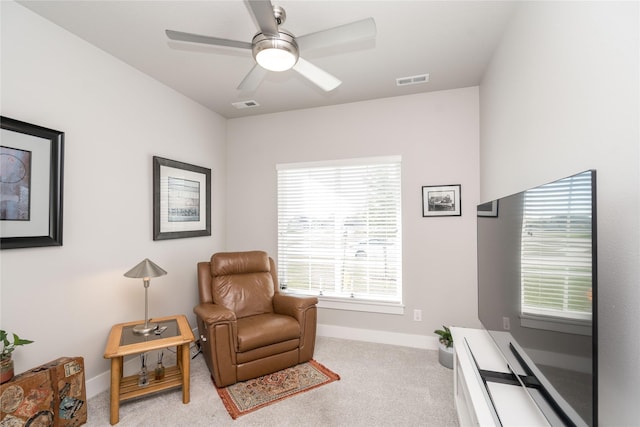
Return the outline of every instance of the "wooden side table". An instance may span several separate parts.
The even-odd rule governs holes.
[[[195,339],[187,319],[184,315],[177,315],[152,319],[160,327],[167,326],[166,330],[160,335],[153,333],[146,336],[133,334],[133,327],[145,321],[137,321],[118,324],[112,327],[105,350],[104,357],[111,360],[110,418],[111,425],[119,423],[119,410],[120,402],[159,391],[182,386],[183,403],[190,403],[190,345]],[[177,362],[176,366],[165,367],[165,377],[159,381],[153,378],[153,368],[150,369],[149,384],[142,387],[138,385],[138,374],[123,378],[123,360],[124,356],[136,354],[176,346]]]

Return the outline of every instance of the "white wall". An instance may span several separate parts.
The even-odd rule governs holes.
[[[476,293],[475,208],[479,196],[478,169],[478,87],[454,90],[230,120],[228,125],[227,243],[228,250],[264,249],[277,258],[277,205],[276,164],[281,163],[389,155],[402,155],[403,259],[403,298],[406,308],[404,316],[320,309],[319,321],[325,328],[320,332],[340,330],[358,334],[359,329],[380,331],[372,334],[362,330],[361,336],[375,340],[375,335],[390,337],[385,332],[407,334],[424,344],[443,323],[478,327]],[[421,186],[461,184],[462,217],[422,218]],[[422,309],[423,322],[413,322],[413,309]]]
[[[144,294],[142,280],[124,278],[123,274],[147,256],[167,271],[168,275],[152,280],[150,290],[150,317],[184,313],[195,327],[192,309],[197,302],[196,262],[224,248],[225,148],[227,121],[13,2],[2,1],[1,83],[2,115],[65,132],[64,195],[64,245],[60,247],[4,250],[0,252],[1,282],[0,327],[36,342],[14,352],[16,371],[20,372],[61,356],[84,356],[87,379],[108,370],[109,364],[103,357],[107,336],[112,324],[144,318]],[[155,155],[211,168],[213,176],[213,236],[154,242],[152,238],[152,159]]]
[[[528,2],[523,3],[510,24],[481,84],[481,195],[485,201],[590,168],[597,169],[598,283],[599,425],[634,426],[638,424],[638,397],[640,393],[638,326],[640,322],[640,228],[639,75],[639,2]]]

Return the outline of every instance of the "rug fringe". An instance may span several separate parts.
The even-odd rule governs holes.
[[[336,373],[332,371],[314,359],[312,359],[308,362],[317,368],[324,374],[331,378],[333,380],[340,380],[340,376]]]
[[[232,401],[225,388],[216,388],[219,396],[232,419],[237,419],[241,414],[237,410],[236,406]]]

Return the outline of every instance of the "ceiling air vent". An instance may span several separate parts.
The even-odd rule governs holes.
[[[429,81],[429,74],[421,74],[423,75],[418,75],[406,77],[398,78],[397,77],[396,82],[397,86],[403,86],[419,84],[426,83]]]
[[[235,102],[231,104],[237,109],[241,109],[257,107],[260,105],[257,101],[253,100],[247,100],[249,101],[245,101]]]

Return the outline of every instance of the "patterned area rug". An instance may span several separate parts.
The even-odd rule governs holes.
[[[217,391],[229,413],[233,419],[287,398],[313,389],[340,379],[338,375],[314,360],[245,382],[240,382],[224,388],[218,388]]]

